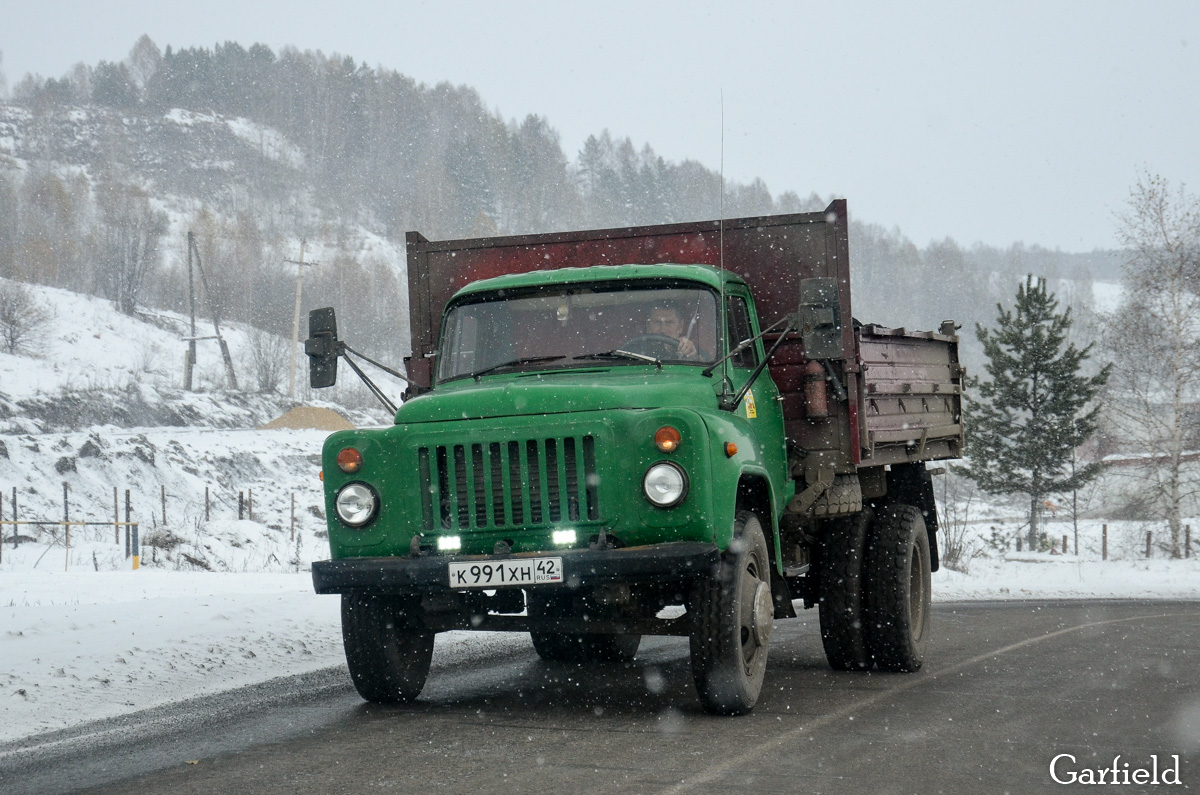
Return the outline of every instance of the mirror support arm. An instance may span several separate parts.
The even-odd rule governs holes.
[[[795,330],[794,316],[786,315],[758,334],[741,342],[727,354],[702,371],[702,375],[709,378],[717,368],[727,360],[740,353],[761,338],[787,323],[788,327],[784,333],[784,337],[789,332]]]
[[[384,365],[353,349],[344,343],[341,343],[343,350],[342,355],[349,353],[353,354],[380,369],[410,385],[416,385],[414,381],[403,375],[397,371]],[[360,372],[356,367],[356,372]]]
[[[356,355],[363,356],[353,351],[343,344],[343,349],[340,354],[373,394],[384,406],[388,411],[394,415],[398,409],[350,357],[346,352],[352,352]],[[376,363],[364,356],[363,357],[366,361],[396,375],[393,371]]]
[[[789,334],[796,330],[790,322],[763,359],[755,369],[737,394],[732,397],[722,396],[721,403],[721,409],[734,412],[768,364],[772,356],[787,338]],[[780,324],[776,323],[771,329]]]

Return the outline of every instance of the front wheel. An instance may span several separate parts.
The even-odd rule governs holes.
[[[866,555],[868,639],[869,649],[880,670],[899,672],[915,672],[921,668],[927,644],[931,593],[930,545],[923,516],[917,508],[907,505],[887,505],[877,511]]]
[[[736,515],[732,542],[714,573],[696,579],[688,606],[691,617],[690,636],[691,666],[698,694],[706,710],[714,714],[735,715],[749,713],[756,704],[764,681],[768,642],[774,619],[774,609],[770,584],[770,563],[764,534],[758,517],[744,510]]]
[[[434,633],[423,627],[415,613],[413,602],[396,596],[349,593],[342,595],[342,625],[344,646],[348,667],[355,687],[365,700],[378,704],[405,703],[416,699],[425,684],[430,667],[434,643]]]

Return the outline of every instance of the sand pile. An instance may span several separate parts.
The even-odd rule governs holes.
[[[288,411],[279,417],[261,426],[259,430],[282,429],[312,429],[332,431],[353,429],[355,426],[339,413],[330,409],[307,406],[299,406]]]

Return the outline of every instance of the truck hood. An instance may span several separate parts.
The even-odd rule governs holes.
[[[554,371],[486,377],[479,384],[469,379],[442,385],[428,393],[405,402],[396,413],[396,424],[623,409],[639,409],[678,406],[715,408],[717,377],[705,378],[697,367],[666,367],[662,371],[650,366],[628,366],[618,370]]]

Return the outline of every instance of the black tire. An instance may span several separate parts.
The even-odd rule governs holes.
[[[819,614],[823,647],[830,666],[836,670],[869,670],[873,663],[867,640],[867,623],[864,613],[864,557],[871,514],[870,510],[829,523],[821,539],[819,587]]]
[[[696,579],[688,606],[691,617],[690,637],[691,665],[696,687],[703,706],[710,713],[726,715],[746,714],[755,707],[764,680],[769,638],[774,619],[774,609],[770,585],[770,558],[761,524],[754,514],[743,511],[736,515],[732,542],[714,573]]]
[[[626,662],[633,659],[641,642],[641,634],[616,635],[606,634],[540,632],[530,632],[531,640],[538,655],[542,660],[561,662],[593,662],[597,661]]]
[[[869,539],[866,558],[867,588],[868,648],[880,670],[896,672],[915,672],[921,668],[927,645],[931,590],[930,547],[923,516],[917,508],[907,505],[887,505],[877,512]]]
[[[393,596],[362,594],[342,594],[342,621],[343,639],[347,662],[354,685],[361,696],[369,702],[381,704],[405,703],[417,699],[427,679],[434,645],[434,633],[424,628],[413,610],[405,610],[411,601]]]

